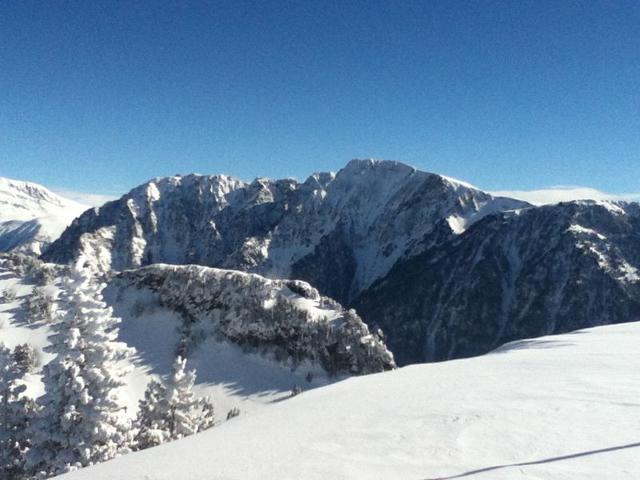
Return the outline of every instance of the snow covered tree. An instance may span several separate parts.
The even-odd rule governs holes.
[[[30,276],[33,282],[40,286],[45,286],[50,285],[55,281],[56,272],[53,266],[42,263],[31,269]]]
[[[147,386],[144,397],[139,403],[139,408],[136,420],[136,424],[135,449],[140,450],[159,445],[169,440],[169,435],[167,426],[166,389],[163,384],[152,379]]]
[[[195,370],[186,371],[186,359],[181,357],[176,357],[174,364],[173,372],[168,381],[166,387],[166,401],[168,413],[167,422],[167,426],[170,438],[175,439],[190,435],[198,431],[199,419],[199,410],[200,404],[193,391],[193,387],[195,382]]]
[[[235,407],[234,407],[228,411],[226,419],[229,420],[236,417],[240,415],[240,411],[239,408]]]
[[[15,362],[12,352],[0,343],[0,478],[4,479],[17,480],[26,476],[25,463],[26,455],[29,445],[28,433],[29,421],[35,410],[34,402],[22,395],[27,388],[20,381],[23,373]]]
[[[45,394],[41,399],[42,410],[33,423],[33,446],[29,453],[28,464],[34,473],[42,476],[58,474],[110,459],[127,450],[130,439],[130,423],[118,398],[118,389],[124,385],[124,372],[119,363],[133,352],[126,345],[117,341],[117,326],[119,319],[113,318],[111,309],[103,302],[100,292],[103,286],[95,283],[87,272],[76,266],[64,281],[56,334],[51,337],[52,342],[51,351],[57,355],[44,369]]]
[[[55,316],[55,302],[53,297],[46,287],[35,287],[32,292],[31,295],[27,298],[26,305],[30,323],[41,322],[49,323],[52,322]]]
[[[34,281],[33,273],[37,270],[45,266],[44,262],[43,262],[36,257],[28,254],[10,252],[12,253],[2,254],[1,259],[3,266],[14,272],[17,275],[21,277],[29,277]],[[51,265],[47,265],[46,268],[51,270],[55,273],[55,267]]]
[[[162,383],[155,381],[150,382],[145,393],[144,399],[140,401],[140,407],[136,421],[137,432],[136,439],[136,448],[142,449],[158,445],[164,442],[181,438],[209,428],[214,425],[214,410],[212,405],[208,400],[196,397],[193,391],[196,375],[195,370],[186,370],[186,359],[179,356],[175,360],[172,373],[166,381]]]
[[[202,431],[210,428],[215,425],[215,413],[213,405],[208,398],[200,398],[199,403],[201,408],[201,412],[199,420],[198,431]]]
[[[10,303],[16,300],[17,294],[15,287],[6,287],[2,292],[2,301],[5,303]]]
[[[17,369],[23,374],[32,372],[38,365],[38,355],[35,349],[27,343],[15,346],[12,354],[13,360],[15,363]]]

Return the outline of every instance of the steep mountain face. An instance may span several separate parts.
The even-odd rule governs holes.
[[[357,299],[354,306],[369,324],[381,327],[386,334],[386,341],[400,364],[456,358],[480,354],[511,340],[565,332],[589,326],[640,320],[640,206],[636,204],[577,202],[527,209],[516,213],[495,215],[482,220],[457,237],[447,239],[421,253],[396,265],[389,274]]]
[[[82,213],[87,207],[59,196],[39,185],[33,183],[18,181],[0,177],[0,252],[17,251],[40,254],[42,249],[58,237],[74,218]]]
[[[286,361],[295,366],[303,361],[319,364],[331,375],[375,373],[395,368],[393,357],[377,334],[373,334],[353,310],[347,312],[334,300],[322,296],[307,283],[295,280],[270,280],[255,274],[197,266],[154,265],[122,272],[111,283],[110,288],[121,291],[133,288],[153,293],[157,304],[179,314],[183,325],[179,328],[180,338],[175,350],[182,356],[188,357],[201,345],[211,339],[227,340],[250,351],[261,352]],[[133,305],[134,315],[141,315],[146,307],[145,302]],[[112,302],[118,304],[117,293]]]
[[[249,184],[224,176],[188,176],[155,179],[135,189],[117,201],[85,213],[45,252],[44,259],[65,263],[82,255],[100,271],[118,270],[156,263],[195,264],[260,273],[272,278],[297,278],[309,281],[322,292],[343,303],[348,303],[377,279],[383,277],[399,259],[425,248],[423,243],[445,224],[447,233],[464,231],[469,225],[490,213],[527,206],[524,202],[494,197],[466,185],[395,162],[364,160],[354,160],[336,174],[322,173],[313,175],[304,182],[258,179]]]

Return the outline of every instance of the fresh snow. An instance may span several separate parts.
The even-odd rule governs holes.
[[[478,190],[478,188],[470,183],[457,179],[456,178],[439,174],[442,178],[448,181],[452,186],[457,187],[462,187],[467,189],[471,189]]]
[[[617,202],[604,200],[599,200],[601,201],[595,201],[596,204],[601,206],[605,208],[612,213],[619,215],[623,215],[626,213],[624,209]]]
[[[630,323],[511,343],[484,357],[412,366],[390,372],[355,378],[308,392],[181,441],[126,456],[65,476],[65,480],[188,480],[379,479],[451,480],[462,478],[496,480],[530,479],[579,480],[620,480],[640,478],[640,439],[640,358],[637,347],[640,336],[640,323]]]
[[[577,244],[582,250],[592,253],[600,268],[608,272],[617,279],[626,283],[633,283],[640,280],[640,276],[637,268],[632,265],[623,257],[616,250],[608,241],[609,239],[604,235],[590,228],[577,224],[573,224],[569,226],[568,231],[573,233],[578,240]],[[601,202],[597,204],[602,206],[615,215],[619,215],[619,212],[615,209],[619,207],[608,202]],[[613,205],[615,207],[613,210],[609,208]]]
[[[627,262],[623,260],[619,266],[619,271],[621,274],[623,279],[627,282],[636,282],[640,281],[640,277],[638,269],[634,267]]]

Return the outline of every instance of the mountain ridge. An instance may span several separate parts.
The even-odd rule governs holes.
[[[564,332],[592,326],[640,320],[640,278],[637,274],[640,263],[640,205],[633,203],[610,203],[579,201],[524,210],[518,214],[503,214],[483,219],[457,238],[445,240],[420,254],[397,264],[391,272],[361,296],[353,306],[370,323],[388,333],[386,340],[400,364],[464,357],[484,353],[506,342],[524,338]]]
[[[308,271],[301,263],[333,235],[345,243],[351,276],[334,296],[344,304],[382,275],[408,250],[415,247],[443,218],[450,218],[450,227],[458,233],[483,216],[500,210],[529,207],[525,202],[495,197],[456,181],[393,161],[353,160],[338,173],[315,173],[301,183],[291,179],[274,180],[256,179],[249,183],[223,175],[209,176],[193,175],[156,178],[136,188],[115,202],[110,202],[78,219],[44,255],[45,259],[65,263],[84,250],[95,260],[97,270],[119,270],[158,262],[198,264],[251,271],[276,278],[293,276],[327,285],[332,282],[326,272]],[[170,225],[158,232],[158,222]],[[123,223],[117,216],[129,216]],[[109,258],[108,249],[116,253]]]

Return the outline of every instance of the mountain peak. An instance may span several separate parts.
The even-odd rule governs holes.
[[[418,169],[412,166],[402,162],[390,160],[370,159],[352,159],[341,171],[352,173],[363,173],[367,171],[377,171],[385,174],[392,173],[397,173],[403,175],[410,175],[417,174],[423,176],[427,176],[438,177],[454,188],[461,187],[478,191],[482,191],[470,183],[437,173]]]
[[[340,171],[351,172],[362,172],[370,170],[381,171],[394,171],[407,174],[416,171],[416,169],[404,163],[390,160],[372,159],[356,159],[358,158],[350,160],[345,167]]]

